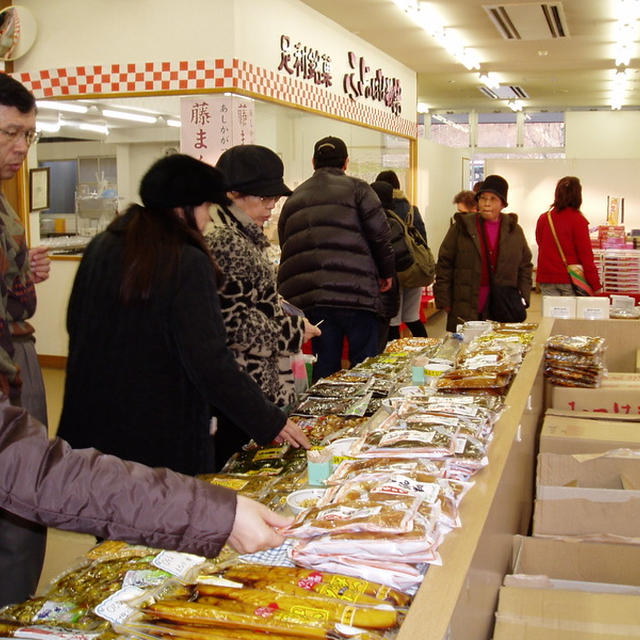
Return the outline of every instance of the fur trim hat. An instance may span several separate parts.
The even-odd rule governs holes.
[[[475,196],[476,200],[478,200],[480,195],[484,192],[489,192],[499,196],[505,207],[508,205],[507,197],[508,189],[508,183],[504,178],[498,175],[489,175],[479,186]]]
[[[346,145],[342,139],[336,137],[328,136],[317,141],[314,146],[313,160],[346,160],[348,153]]]
[[[196,206],[205,202],[218,203],[227,203],[226,193],[227,187],[222,173],[210,165],[185,154],[174,154],[158,160],[152,165],[142,178],[139,189],[139,193],[144,205],[150,208],[171,208],[185,206]]]
[[[263,146],[247,144],[234,146],[222,153],[216,164],[217,168],[225,175],[230,191],[236,191],[243,194],[266,197],[283,196],[289,196],[292,192],[283,181],[284,167],[282,160],[275,152]]]

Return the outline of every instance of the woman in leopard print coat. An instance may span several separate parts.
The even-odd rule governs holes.
[[[286,357],[300,353],[303,342],[320,332],[303,317],[287,315],[283,312],[279,297],[274,266],[265,253],[270,245],[261,228],[271,215],[271,211],[280,197],[292,193],[283,182],[283,166],[278,156],[269,149],[255,145],[241,145],[224,152],[216,165],[225,175],[230,189],[228,193],[232,203],[228,206],[216,205],[210,209],[211,221],[204,230],[205,240],[224,276],[224,281],[218,292],[227,335],[227,345],[234,354],[240,367],[252,377],[270,400],[282,408],[291,405],[295,399],[294,382],[290,367],[282,368],[281,363],[287,361]],[[238,450],[248,440],[243,433],[225,420],[223,416],[218,416],[218,430],[215,437],[216,458],[222,466],[229,455]]]

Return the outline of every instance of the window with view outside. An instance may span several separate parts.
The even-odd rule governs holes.
[[[564,113],[558,112],[542,112],[532,113],[526,112],[523,128],[523,147],[530,147],[563,148],[565,143],[564,136],[565,128],[564,117]]]

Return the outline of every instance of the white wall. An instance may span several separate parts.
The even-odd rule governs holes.
[[[417,198],[416,204],[420,210],[425,223],[429,244],[436,258],[439,247],[449,227],[451,218],[455,209],[452,200],[455,194],[463,188],[462,171],[463,150],[442,146],[430,140],[421,138],[418,142],[418,155]]]
[[[204,58],[209,59],[226,55],[232,49],[234,30],[228,26],[233,22],[233,3],[228,0],[190,0],[180,3],[169,0],[23,0],[19,3],[31,10],[37,20],[38,34],[34,47],[14,64],[15,71],[46,69],[86,64]]]
[[[565,115],[565,149],[567,158],[588,159],[592,158],[605,159],[640,158],[640,111],[568,111]]]

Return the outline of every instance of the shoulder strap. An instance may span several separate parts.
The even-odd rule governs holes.
[[[567,266],[567,262],[563,251],[556,233],[554,225],[551,216],[551,209],[549,209],[546,214],[551,231],[554,238],[555,243],[561,258],[566,268]]]
[[[394,220],[400,224],[404,231],[407,226],[408,226],[406,221],[404,220],[397,214],[392,210],[390,209],[385,209],[385,211],[388,217],[390,217]]]

